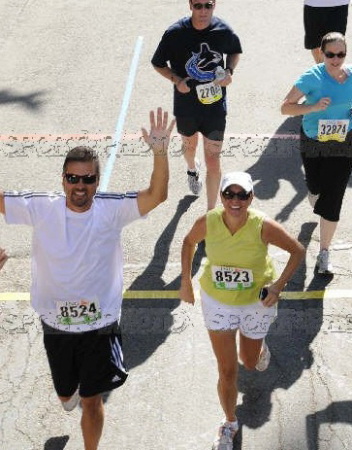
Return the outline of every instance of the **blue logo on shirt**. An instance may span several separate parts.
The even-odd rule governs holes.
[[[215,80],[215,69],[219,64],[222,58],[221,54],[215,51],[211,50],[207,43],[200,43],[200,53],[192,53],[192,57],[186,62],[185,68],[188,75],[192,78],[198,81],[203,82],[207,82]]]

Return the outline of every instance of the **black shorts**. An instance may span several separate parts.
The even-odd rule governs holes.
[[[204,136],[209,139],[215,141],[223,141],[226,124],[226,115],[220,114],[210,115],[186,116],[176,116],[177,131],[183,136],[188,137],[193,136],[196,132],[200,132]]]
[[[305,46],[306,49],[314,49],[320,47],[323,36],[330,32],[338,32],[345,34],[346,30],[349,5],[344,5],[332,7],[312,7],[305,4],[304,9]]]
[[[109,326],[88,332],[74,333],[63,332],[53,328],[42,322],[44,334],[44,344],[47,354],[55,389],[58,395],[62,397],[70,397],[79,386],[80,397],[90,397],[117,388],[125,382],[128,374],[123,361],[121,335],[117,322]]]

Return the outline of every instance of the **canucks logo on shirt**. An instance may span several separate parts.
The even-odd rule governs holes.
[[[215,80],[215,69],[219,64],[222,59],[222,55],[219,53],[210,49],[209,45],[206,43],[200,43],[200,52],[196,53],[192,52],[192,56],[186,63],[185,68],[188,75],[192,78],[200,82],[207,82]]]

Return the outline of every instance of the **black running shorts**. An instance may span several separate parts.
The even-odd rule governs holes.
[[[200,114],[196,116],[176,116],[177,129],[180,134],[186,137],[189,137],[193,135],[197,132],[199,132],[204,136],[209,139],[215,141],[223,141],[226,124],[226,116],[217,114],[215,115],[202,115]]]
[[[62,397],[70,397],[79,386],[80,397],[90,397],[117,388],[125,382],[128,374],[123,361],[121,336],[117,322],[109,326],[91,331],[79,333],[70,333],[57,330],[42,322],[44,334],[44,344],[47,354],[55,389],[58,395]]]

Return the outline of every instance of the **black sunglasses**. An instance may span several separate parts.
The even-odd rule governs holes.
[[[214,6],[214,3],[212,2],[208,2],[204,4],[200,3],[196,3],[192,4],[192,7],[197,10],[202,10],[203,8],[211,10]]]
[[[81,179],[84,184],[94,184],[97,180],[97,175],[85,175],[81,176],[73,174],[65,173],[64,176],[66,180],[69,184],[78,184]]]
[[[249,199],[251,195],[251,192],[248,193],[243,190],[237,193],[234,192],[230,190],[224,190],[226,191],[222,192],[222,196],[227,200],[231,200],[237,197],[239,200],[244,201]]]
[[[340,59],[344,58],[346,57],[346,53],[343,52],[335,53],[327,51],[328,52],[324,52],[324,54],[327,58],[331,59],[335,57],[335,56],[339,58]]]

